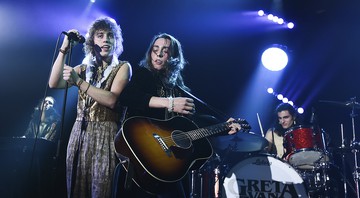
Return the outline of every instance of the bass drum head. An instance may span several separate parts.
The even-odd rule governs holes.
[[[248,158],[240,162],[230,169],[224,180],[222,188],[222,197],[308,197],[303,180],[299,174],[288,164],[270,155],[263,155],[261,156],[256,156]]]

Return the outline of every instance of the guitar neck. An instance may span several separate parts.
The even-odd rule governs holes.
[[[233,121],[221,123],[207,127],[193,130],[187,132],[188,135],[191,140],[196,140],[207,137],[230,130],[230,126],[232,123],[236,123],[240,124],[242,130],[250,130],[251,128],[251,127],[246,120],[242,119],[238,119]]]
[[[187,133],[192,140],[196,140],[214,135],[225,131],[230,129],[230,124],[232,123],[226,122],[225,123],[221,123],[216,125],[213,125],[208,127],[196,129],[197,130],[188,131],[188,133]]]

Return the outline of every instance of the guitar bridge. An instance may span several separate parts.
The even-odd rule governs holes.
[[[156,134],[153,134],[154,138],[156,139],[160,146],[164,151],[168,157],[171,157],[171,150],[169,148],[160,136]]]

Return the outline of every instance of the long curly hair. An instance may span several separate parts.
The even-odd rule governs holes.
[[[170,35],[166,33],[161,33],[154,36],[146,52],[144,59],[140,61],[139,65],[159,74],[161,77],[161,79],[166,86],[173,87],[176,85],[185,90],[191,90],[186,86],[185,86],[183,78],[181,73],[187,63],[187,62],[184,58],[181,43],[177,39]],[[153,66],[151,61],[151,55],[153,46],[157,39],[162,38],[170,40],[169,55],[170,58],[167,61],[164,68],[160,71],[156,70]]]
[[[117,24],[115,20],[109,17],[103,17],[95,20],[90,26],[87,33],[86,40],[84,44],[83,51],[87,54],[93,53],[94,43],[94,36],[96,31],[99,30],[104,30],[112,32],[114,36],[115,42],[114,55],[117,57],[121,55],[123,51],[123,42],[122,31],[120,25]]]

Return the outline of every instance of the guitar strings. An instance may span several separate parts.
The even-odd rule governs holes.
[[[212,133],[208,131],[212,131],[211,130],[203,129],[196,129],[191,131],[180,133],[182,134],[177,134],[169,136],[161,137],[162,140],[168,145],[174,143],[176,144],[176,141],[180,141],[190,139],[191,141],[203,138],[217,133],[223,131],[225,131],[223,127],[227,127],[227,129],[231,129],[230,128],[229,126],[234,122],[238,122],[239,120],[238,121],[234,121],[223,123],[217,125],[211,126],[214,128]],[[248,127],[245,127],[245,131],[247,128]]]

